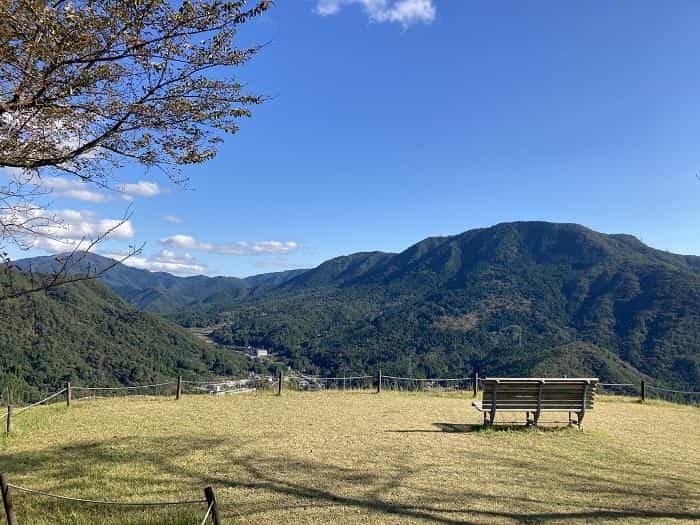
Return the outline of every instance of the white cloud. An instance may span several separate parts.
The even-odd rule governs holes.
[[[17,169],[0,168],[0,175],[4,175],[14,181],[24,184],[35,186],[39,191],[48,192],[52,195],[95,203],[101,203],[109,199],[109,195],[96,185],[73,179],[55,176],[41,177],[35,173]],[[155,182],[143,181],[122,184],[116,189],[125,200],[132,200],[136,197],[152,197],[163,193],[163,189]]]
[[[170,250],[165,249],[150,256],[136,255],[129,257],[123,261],[125,265],[145,270],[161,272],[166,272],[178,275],[190,275],[207,273],[207,266],[199,262],[192,256],[188,253],[182,254],[177,254]],[[104,256],[119,260],[125,256],[125,253],[118,252],[114,253],[102,253]]]
[[[161,244],[175,248],[186,249],[193,249],[201,251],[212,251],[213,245],[205,243],[202,243],[193,237],[188,235],[178,234],[173,236],[164,238],[160,240]]]
[[[63,192],[59,193],[59,195],[68,198],[97,203],[103,202],[106,198],[105,195],[100,193],[89,190],[70,190]]]
[[[436,8],[432,0],[317,0],[316,7],[316,12],[322,16],[335,15],[346,5],[359,4],[373,22],[391,22],[398,23],[406,27],[414,23],[432,23],[436,16]]]
[[[81,247],[105,233],[110,232],[109,239],[129,239],[134,237],[135,231],[130,220],[111,219],[99,218],[93,211],[67,209],[51,211],[38,209],[16,212],[11,215],[7,214],[2,217],[2,221],[11,224],[25,224],[29,226],[31,231],[18,231],[18,235],[22,237],[22,244],[31,247],[54,253],[70,250]]]
[[[118,190],[122,195],[124,199],[131,200],[135,197],[152,197],[162,193],[162,190],[157,183],[145,181],[139,181],[136,183],[126,183],[119,186]]]
[[[83,182],[63,177],[39,177],[37,174],[18,169],[5,168],[0,170],[0,175],[5,175],[14,182],[33,186],[40,193],[45,193],[62,197],[96,203],[100,203],[108,199],[104,192],[95,190],[95,187]]]
[[[74,180],[58,177],[45,177],[36,183],[41,187],[51,190],[54,195],[96,203],[100,203],[106,201],[106,195],[102,192],[96,191],[93,189],[89,189],[87,184]]]
[[[273,240],[252,242],[242,241],[231,243],[224,243],[218,244],[202,242],[195,238],[188,235],[179,234],[173,236],[164,238],[160,240],[161,244],[172,248],[176,248],[201,251],[225,255],[245,256],[271,254],[285,254],[296,250],[302,247],[297,242],[291,241],[281,241]]]
[[[162,217],[163,220],[170,223],[177,224],[181,224],[184,222],[183,219],[177,216],[173,215],[167,215]]]

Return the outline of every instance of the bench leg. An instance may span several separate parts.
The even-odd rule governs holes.
[[[579,430],[583,430],[583,421],[585,414],[584,412],[581,412],[577,413],[578,428]]]
[[[487,412],[484,412],[483,415],[483,422],[484,426],[488,426],[489,424]]]
[[[568,415],[568,426],[571,427],[574,423],[572,416],[572,412],[569,412]]]

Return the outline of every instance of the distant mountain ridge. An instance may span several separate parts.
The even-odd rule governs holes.
[[[123,264],[119,264],[102,275],[99,280],[122,298],[144,310],[159,313],[170,313],[192,304],[206,303],[229,304],[256,291],[279,285],[305,271],[293,270],[256,275],[245,278],[227,277],[220,276],[212,277],[201,275],[186,277],[180,277],[164,272],[153,272]],[[56,255],[21,259],[13,262],[14,266],[24,272],[31,270],[36,273],[50,273],[57,270],[61,264],[56,261]],[[114,264],[114,260],[96,254],[82,254],[77,264],[71,265],[69,271],[73,274],[101,271]]]

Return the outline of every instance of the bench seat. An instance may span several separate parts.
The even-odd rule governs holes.
[[[582,424],[586,411],[593,410],[598,379],[594,378],[485,378],[483,382],[483,400],[473,402],[474,408],[484,414],[484,425],[493,425],[497,412],[526,412],[526,424],[538,424],[540,414],[544,412],[569,412],[569,424],[574,424],[570,414],[576,414],[578,427],[582,430]]]

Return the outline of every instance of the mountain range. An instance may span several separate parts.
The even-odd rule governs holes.
[[[170,313],[192,304],[204,304],[215,303],[221,306],[231,304],[254,291],[260,291],[282,284],[305,270],[292,270],[251,276],[246,278],[226,277],[209,277],[202,275],[180,277],[164,272],[153,272],[132,267],[125,264],[118,264],[100,276],[100,281],[125,300],[146,311],[161,313]],[[114,265],[115,260],[92,253],[79,254],[67,269],[71,274],[101,273],[107,268]],[[47,274],[56,271],[60,266],[56,256],[42,256],[13,261],[13,266],[21,271]]]
[[[164,313],[184,326],[217,325],[212,337],[220,343],[268,347],[298,369],[325,374],[372,372],[380,367],[385,374],[429,377],[480,374],[524,375],[595,374],[608,381],[633,381],[645,376],[658,383],[689,388],[700,387],[700,257],[673,254],[652,248],[630,235],[606,235],[578,225],[540,222],[515,222],[467,231],[459,235],[428,238],[399,253],[367,252],[335,258],[312,269],[240,279],[202,276],[184,278],[121,267],[101,279],[112,290],[137,306]],[[18,263],[42,272],[42,260],[30,259]]]

